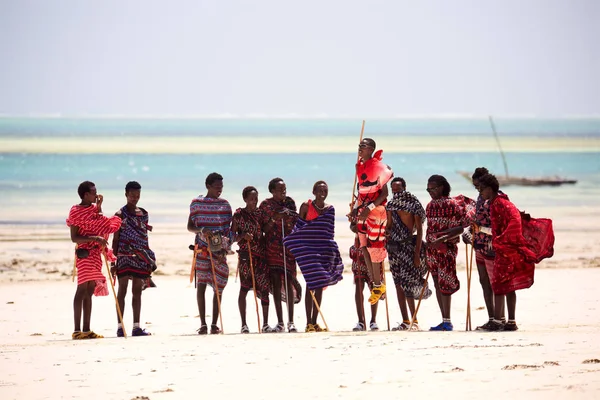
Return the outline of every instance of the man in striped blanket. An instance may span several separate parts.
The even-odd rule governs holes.
[[[330,285],[334,285],[342,279],[343,265],[338,246],[334,239],[335,211],[333,206],[325,203],[328,193],[328,185],[323,181],[317,181],[313,187],[314,200],[309,200],[300,206],[299,215],[294,231],[283,240],[284,245],[292,252],[307,284],[307,290],[311,292],[305,295],[305,305],[307,317],[307,323],[306,332],[319,332],[327,330],[317,324],[318,310],[322,303],[323,289]]]
[[[220,197],[223,189],[223,178],[220,174],[213,172],[206,177],[205,184],[207,191],[206,195],[193,199],[190,205],[190,211],[187,227],[188,231],[196,234],[195,243],[197,247],[195,265],[195,274],[197,293],[197,301],[201,324],[197,334],[204,335],[208,333],[205,308],[205,293],[207,285],[212,286],[214,291],[210,334],[222,333],[217,324],[219,313],[219,300],[218,295],[222,297],[223,291],[228,282],[229,268],[226,259],[227,252],[231,245],[232,238],[230,228],[232,217],[232,210],[229,202]],[[219,245],[209,251],[209,246],[214,239]]]
[[[92,306],[92,295],[101,296],[109,295],[105,276],[102,273],[102,252],[111,261],[116,260],[111,250],[107,248],[107,241],[109,234],[116,232],[121,226],[121,219],[116,216],[108,218],[102,215],[102,208],[103,196],[98,194],[94,182],[84,181],[78,186],[78,194],[81,199],[81,203],[73,206],[70,210],[66,223],[70,228],[70,234],[72,242],[76,243],[76,264],[78,280],[78,284],[73,303],[74,311],[74,331],[71,337],[76,340],[103,338],[91,330],[90,325]],[[83,331],[81,327],[81,319],[83,311]]]

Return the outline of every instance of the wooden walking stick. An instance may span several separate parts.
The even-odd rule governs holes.
[[[468,258],[469,252],[468,253],[469,248],[469,244],[465,243],[465,259],[466,265],[465,270],[466,268],[467,282],[467,301],[466,320],[465,331],[469,331],[470,307],[470,287],[469,282],[470,284],[469,267],[469,256]]]
[[[75,280],[75,277],[77,273],[76,267],[77,257],[76,251],[78,247],[77,244],[75,248],[74,260],[72,272],[72,282],[76,281]]]
[[[471,316],[470,293],[471,282],[472,272],[473,257],[474,251],[474,247],[475,246],[471,245],[471,251],[470,260],[468,261],[467,276],[467,292],[468,296],[467,301],[467,330],[470,331],[472,330]]]
[[[324,324],[327,331],[329,331],[328,326],[328,325],[321,310],[318,302],[314,294],[314,290],[309,290],[310,293],[312,297],[313,301],[317,308],[318,312],[320,315],[322,319]]]
[[[388,331],[390,331],[390,322],[389,315],[387,290],[386,277],[384,263],[382,260],[381,265],[381,269],[383,273],[383,284],[386,286],[385,301],[386,312],[386,316]]]
[[[216,277],[216,270],[215,270],[213,258],[212,253],[210,247],[210,243],[208,243],[207,246],[208,251],[211,264],[213,278],[215,294],[216,294],[218,307],[219,317],[221,329],[221,333],[224,334],[223,323],[222,315],[221,310],[221,306],[220,295]]]
[[[252,254],[251,247],[249,242],[247,242],[248,246],[249,258],[251,272],[252,278],[253,291],[256,308],[257,321],[258,325],[258,332],[261,333],[261,325],[259,313],[259,308],[257,298],[256,290],[255,277],[253,265]],[[238,269],[239,271],[239,266]]]
[[[354,176],[354,180],[353,184],[352,195],[350,205],[350,212],[352,212],[354,207],[354,205],[356,198],[355,193],[357,181],[357,176],[355,170]],[[365,124],[365,120],[363,120],[362,123],[361,131],[359,140],[359,144],[361,142],[363,137]],[[359,155],[357,153],[357,159],[356,163],[358,163],[359,159]]]
[[[119,305],[112,278],[111,277],[111,273],[108,261],[108,258],[106,249],[105,247],[103,252],[104,256],[104,259],[108,275],[107,278],[109,280],[112,290],[114,298],[119,319],[121,323],[124,338],[127,338],[127,335],[124,323],[121,309]]]
[[[427,274],[425,278],[425,282],[421,291],[417,305],[413,316],[411,320],[411,323],[409,327],[409,331],[411,331],[414,324],[417,319],[417,316],[420,306],[422,300],[426,289],[428,286],[428,279],[430,274],[430,270],[428,268]]]
[[[195,278],[196,260],[198,252],[198,244],[195,244],[192,249],[193,249],[193,255],[190,273],[189,280],[190,284],[193,282]]]

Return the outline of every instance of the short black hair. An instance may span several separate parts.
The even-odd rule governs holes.
[[[492,192],[497,193],[499,189],[499,183],[496,177],[492,174],[488,174],[490,173],[484,175],[479,178],[480,189],[483,187],[489,187],[494,191]]]
[[[90,181],[83,181],[78,187],[78,193],[79,197],[83,200],[85,194],[91,192],[92,187],[96,187],[94,183]]]
[[[376,143],[373,139],[369,138],[365,138],[361,141],[367,142],[369,146],[371,146],[375,151],[376,147]]]
[[[278,177],[271,179],[268,185],[268,191],[272,193],[276,186],[279,182],[284,182],[282,178]]]
[[[316,190],[317,186],[321,185],[322,184],[326,185],[327,187],[327,183],[325,181],[321,180],[320,180],[316,182],[315,183],[313,186],[313,193]]]
[[[213,172],[206,177],[205,184],[207,186],[213,185],[216,181],[223,180],[223,176],[215,172]]]
[[[487,168],[483,167],[477,167],[472,175],[472,180],[476,179],[479,180],[480,178],[481,177],[487,174],[489,174],[489,170]]]
[[[428,179],[428,183],[434,183],[438,185],[443,187],[442,196],[449,196],[451,191],[451,187],[449,183],[445,177],[440,175],[433,175]]]
[[[390,186],[396,182],[400,182],[403,188],[406,189],[406,181],[401,177],[397,177],[393,178],[390,184]]]
[[[126,193],[131,190],[141,190],[142,187],[141,186],[137,181],[131,181],[127,183],[125,187],[125,191]]]
[[[252,186],[248,186],[243,189],[242,194],[243,200],[246,200],[247,197],[252,191],[256,191],[258,195],[258,192],[256,188]]]

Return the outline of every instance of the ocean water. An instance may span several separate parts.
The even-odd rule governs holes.
[[[241,191],[247,184],[257,187],[261,199],[268,197],[267,184],[272,177],[281,177],[286,181],[289,195],[299,203],[311,197],[312,185],[317,180],[327,180],[330,189],[329,202],[335,205],[341,221],[350,201],[356,153],[297,153],[287,154],[269,153],[227,154],[164,154],[158,149],[150,154],[126,153],[65,154],[61,153],[4,152],[0,149],[0,223],[62,223],[71,205],[78,202],[77,187],[82,180],[92,180],[105,197],[105,211],[116,210],[124,203],[123,187],[130,180],[138,180],[143,187],[141,204],[151,212],[154,221],[185,224],[190,199],[205,192],[204,179],[209,172],[218,172],[224,176],[224,196],[236,207],[243,206]],[[270,137],[275,144],[282,136],[292,140],[318,142],[320,136],[355,137],[358,143],[361,120],[306,120],[176,119],[0,118],[0,146],[3,138],[24,138],[31,141],[41,138],[64,140],[92,137],[130,137],[133,144],[147,137],[197,137],[200,142],[207,137],[219,137],[226,148],[230,136]],[[560,176],[578,180],[578,184],[544,188],[509,187],[505,189],[520,208],[534,211],[539,207],[600,206],[600,153],[594,150],[587,152],[572,152],[554,148],[550,153],[532,150],[506,154],[511,175],[533,177]],[[456,173],[460,170],[472,171],[475,167],[485,166],[496,174],[504,174],[502,159],[498,151],[474,152],[469,150],[446,152],[386,152],[384,147],[384,161],[391,166],[397,176],[405,177],[409,189],[426,203],[429,197],[425,191],[427,179],[432,174],[444,174],[453,187],[452,194],[463,194],[474,197],[476,193],[468,181]],[[451,140],[454,135],[478,137],[492,135],[487,118],[450,120],[438,119],[383,120],[367,121],[366,135],[373,138],[409,135],[422,137],[422,141]],[[496,125],[502,137],[530,137],[540,141],[558,137],[600,138],[600,119],[562,119],[558,120],[496,119]]]

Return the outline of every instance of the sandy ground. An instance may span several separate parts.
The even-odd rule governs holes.
[[[236,300],[238,287],[232,279],[225,291],[223,305],[225,335],[199,336],[194,333],[199,326],[194,290],[184,277],[156,277],[158,288],[144,291],[142,320],[154,336],[124,339],[115,337],[116,321],[112,296],[94,299],[93,330],[105,335],[105,340],[71,341],[72,317],[71,301],[76,286],[69,281],[3,283],[0,292],[0,370],[0,399],[131,399],[135,398],[172,399],[211,396],[255,399],[278,398],[356,398],[442,395],[446,398],[479,398],[495,393],[512,398],[534,399],[541,398],[597,398],[600,394],[600,353],[597,284],[600,279],[600,269],[540,269],[534,287],[518,293],[518,332],[482,333],[465,331],[466,288],[454,296],[453,313],[456,332],[349,332],[356,321],[351,275],[324,293],[323,310],[332,333],[238,334],[240,323]],[[438,323],[441,318],[434,299],[423,302],[420,315],[422,329]],[[485,322],[483,300],[474,273],[473,292],[473,325]],[[400,318],[393,291],[389,299],[390,322],[395,323]],[[248,322],[252,332],[256,332],[255,304],[249,296]],[[297,306],[296,324],[301,328],[306,323],[303,306]],[[380,302],[379,326],[386,330],[385,302]],[[131,309],[127,306],[125,320],[127,329],[131,330]]]
[[[387,332],[385,302],[381,302],[377,320],[382,332],[351,333],[357,320],[351,274],[345,274],[344,280],[324,293],[323,312],[332,333],[239,335],[240,321],[237,303],[239,284],[234,281],[236,257],[229,257],[231,276],[223,297],[224,335],[199,337],[195,332],[199,325],[194,288],[187,283],[192,254],[187,248],[193,237],[179,226],[156,224],[150,241],[159,258],[159,269],[155,277],[158,288],[144,291],[142,321],[153,337],[117,339],[113,296],[94,298],[93,329],[107,338],[93,341],[72,341],[72,298],[76,288],[71,278],[73,244],[69,242],[66,226],[1,225],[0,235],[0,399],[132,399],[142,395],[152,399],[175,399],[210,395],[254,399],[279,398],[352,398],[442,395],[446,398],[473,398],[498,394],[515,398],[600,398],[600,355],[599,326],[600,238],[597,220],[586,210],[541,210],[539,214],[554,218],[556,238],[555,256],[538,266],[534,287],[518,293],[517,332],[493,333],[465,332],[466,295],[465,251],[461,244],[458,261],[462,289],[453,297],[453,320],[457,332]],[[473,326],[482,324],[487,318],[476,271],[471,285]],[[422,331],[441,322],[437,305],[433,297],[422,304],[419,318]],[[339,225],[337,239],[349,271],[348,248],[352,241],[344,223]],[[393,288],[389,288],[389,319],[392,326],[401,320]],[[248,296],[248,322],[252,332],[258,331],[253,296]],[[296,324],[302,331],[306,322],[303,302],[296,306]],[[131,307],[125,309],[125,326],[131,331]],[[271,326],[277,321],[271,305]]]

